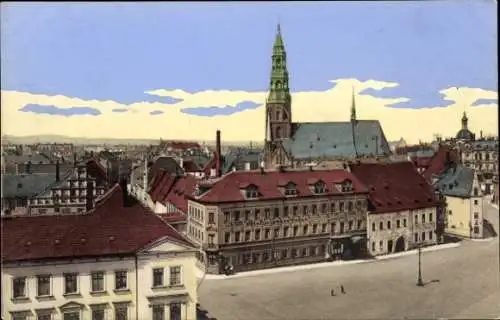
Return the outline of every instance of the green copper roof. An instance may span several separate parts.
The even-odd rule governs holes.
[[[474,179],[474,171],[461,165],[449,169],[443,174],[439,177],[436,185],[439,190],[445,195],[449,196],[462,197],[470,197],[472,190],[473,183]]]
[[[268,98],[268,102],[275,103],[286,103],[291,100],[289,88],[289,77],[287,69],[286,60],[286,53],[283,40],[282,38],[280,25],[278,23],[276,38],[273,46],[272,61],[272,67],[270,83],[270,88]]]
[[[356,153],[360,156],[387,155],[391,155],[389,145],[386,139],[379,121],[375,120],[356,120],[354,127],[352,121],[343,122],[296,123],[295,132],[292,138],[284,142],[285,147],[295,159],[304,159],[346,157],[355,157]]]

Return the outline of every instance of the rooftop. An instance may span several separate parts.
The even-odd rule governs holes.
[[[434,190],[432,186],[416,171],[414,165],[409,162],[397,162],[389,163],[365,163],[351,164],[351,172],[363,183],[368,187],[371,208],[369,209],[374,213],[384,213],[415,209],[435,206],[439,203],[435,200]]]
[[[474,181],[474,173],[473,169],[467,168],[461,165],[457,165],[450,168],[444,172],[438,177],[438,181],[436,182],[436,186],[444,195],[448,196],[463,197],[463,198],[470,197],[472,193],[472,189]]]
[[[256,200],[286,199],[288,197],[307,197],[317,195],[341,195],[345,193],[363,193],[367,192],[366,187],[353,175],[347,171],[343,170],[305,170],[263,171],[257,170],[255,171],[237,171],[231,172],[212,182],[208,182],[201,185],[201,192],[200,196],[195,198],[196,201],[208,203],[235,202],[246,201],[248,200],[245,190],[252,189],[256,192]],[[352,189],[343,192],[337,185],[345,183],[352,185]],[[321,184],[324,188],[324,192],[319,193],[315,193],[314,186]],[[284,190],[288,188],[294,189],[293,194],[285,195]]]
[[[187,245],[191,245],[182,235],[156,215],[137,203],[124,207],[123,190],[116,184],[88,215],[21,217],[2,218],[3,229],[2,236],[2,262],[8,262],[50,259],[64,259],[132,255],[141,249],[163,239],[170,239]]]
[[[174,175],[166,171],[161,171],[156,174],[151,182],[149,192],[152,202],[159,202],[164,204],[168,202],[184,213],[187,213],[188,209],[188,201],[187,197],[192,195],[195,189],[196,183],[196,178],[190,175]]]

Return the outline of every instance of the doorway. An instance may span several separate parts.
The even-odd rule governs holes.
[[[401,252],[405,250],[405,241],[403,236],[402,236],[397,239],[395,249],[394,251],[397,252]]]

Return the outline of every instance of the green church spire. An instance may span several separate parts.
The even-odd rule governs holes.
[[[286,64],[286,52],[283,39],[282,37],[280,24],[278,24],[277,31],[273,47],[272,60],[272,66],[270,86],[268,102],[277,103],[284,103],[289,102],[290,98],[289,85],[289,78],[287,69]]]

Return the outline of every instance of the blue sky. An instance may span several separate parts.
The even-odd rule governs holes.
[[[277,21],[281,24],[287,51],[292,91],[322,91],[332,88],[331,80],[343,78],[374,79],[400,83],[398,87],[376,91],[368,88],[365,92],[380,97],[409,97],[410,101],[391,106],[397,108],[414,108],[446,105],[438,91],[451,86],[497,90],[497,53],[496,3],[492,0],[450,1],[369,2],[195,3],[59,3],[2,4],[2,90],[14,90],[39,94],[62,95],[84,99],[111,100],[126,104],[141,101],[157,101],[171,105],[181,100],[149,95],[144,91],[159,89],[179,89],[189,92],[208,90],[229,90],[262,91],[267,89],[270,67],[270,57]],[[183,112],[200,116],[229,113],[223,105],[203,109],[187,108]],[[59,112],[49,106],[42,109],[26,106],[32,112]],[[89,114],[90,110],[74,108],[69,112]],[[256,108],[255,104],[241,102],[240,108]]]

